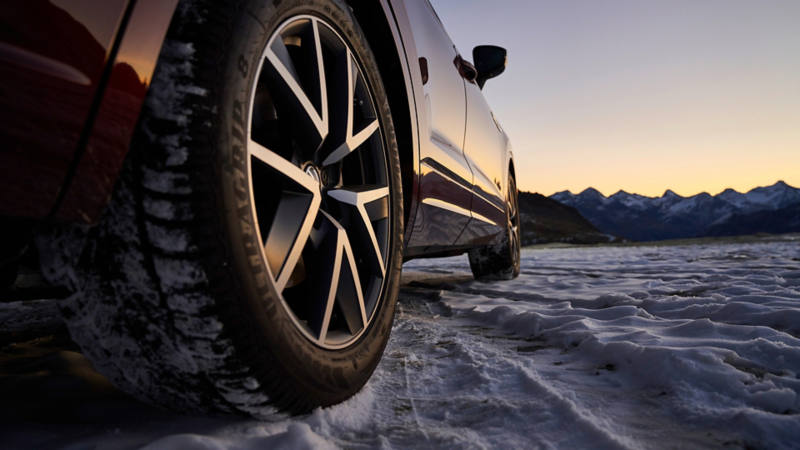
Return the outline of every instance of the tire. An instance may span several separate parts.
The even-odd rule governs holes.
[[[475,278],[481,281],[510,280],[518,277],[520,270],[520,221],[518,205],[518,195],[514,175],[509,174],[509,192],[507,198],[507,226],[500,244],[480,247],[471,249],[468,254],[471,269]]]
[[[180,412],[265,417],[280,411],[298,414],[343,401],[362,389],[378,364],[390,335],[396,306],[402,255],[403,217],[399,157],[389,107],[373,55],[350,10],[341,0],[283,2],[182,0],[171,24],[130,150],[110,204],[97,226],[90,231],[76,271],[78,292],[61,304],[71,334],[98,371],[121,389],[146,402]]]

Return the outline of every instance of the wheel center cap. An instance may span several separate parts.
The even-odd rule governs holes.
[[[316,181],[321,184],[321,176],[319,171],[316,167],[312,165],[308,165],[305,169],[305,173],[309,175],[310,177]]]

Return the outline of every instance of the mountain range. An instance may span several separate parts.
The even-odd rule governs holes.
[[[800,231],[800,190],[780,181],[772,186],[756,188],[746,193],[741,193],[729,188],[714,197],[706,192],[685,198],[668,189],[661,197],[649,197],[620,191],[608,197],[593,188],[589,188],[576,195],[566,190],[552,195],[549,198],[575,209],[602,233],[639,241],[674,239],[709,236],[726,236],[740,234],[753,234],[758,232],[781,233]]]

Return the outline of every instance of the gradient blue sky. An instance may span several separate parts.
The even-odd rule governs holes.
[[[590,186],[608,195],[620,190],[658,197],[668,188],[686,196],[704,191],[715,194],[729,187],[742,191],[783,181],[800,188],[800,0],[430,0],[455,44],[468,60],[475,45],[494,44],[509,49],[507,73],[487,83],[484,93],[513,142],[520,189],[549,195],[567,189],[577,193]]]

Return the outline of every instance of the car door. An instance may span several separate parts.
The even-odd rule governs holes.
[[[503,146],[503,134],[490,108],[476,82],[466,82],[465,86],[466,90],[467,117],[464,153],[473,174],[472,197],[472,220],[457,242],[460,245],[481,245],[489,243],[504,230],[506,223],[504,184],[504,178],[507,161]]]
[[[420,132],[419,205],[408,247],[448,246],[455,243],[471,219],[472,187],[473,175],[463,151],[466,120],[466,100],[463,80],[455,64],[458,55],[453,44],[436,14],[427,0],[408,0],[403,2],[409,19],[417,60],[409,63],[419,63],[422,80],[422,105],[417,105]]]

